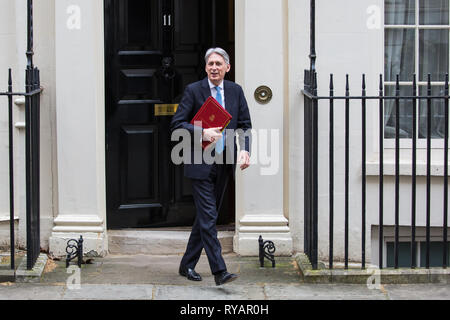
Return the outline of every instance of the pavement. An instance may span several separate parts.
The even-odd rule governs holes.
[[[276,269],[266,259],[265,268],[260,268],[258,257],[241,257],[235,254],[224,255],[228,270],[241,276],[235,281],[221,286],[216,286],[205,255],[202,256],[195,270],[203,276],[203,282],[194,282],[178,275],[178,266],[182,256],[176,255],[111,255],[101,258],[84,258],[87,262],[79,269],[73,262],[67,270],[64,259],[58,260],[49,258],[39,283],[0,282],[0,300],[219,300],[223,301],[234,300],[260,301],[281,300],[450,300],[450,286],[444,283],[430,284],[389,284],[374,286],[363,284],[311,284],[303,282],[299,269],[294,257],[276,257]]]

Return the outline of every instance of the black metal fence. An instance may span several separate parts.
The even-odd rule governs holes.
[[[318,240],[319,236],[318,219],[318,174],[319,170],[318,159],[319,100],[328,101],[329,121],[328,127],[329,133],[329,145],[319,147],[328,148],[329,154],[328,168],[329,172],[329,255],[329,268],[333,269],[334,245],[334,225],[335,214],[334,210],[335,180],[334,166],[335,162],[335,129],[334,118],[336,101],[344,101],[345,123],[345,167],[344,214],[344,249],[345,269],[348,269],[349,255],[349,150],[350,125],[356,124],[350,122],[350,101],[355,100],[361,102],[361,123],[357,125],[361,127],[361,148],[362,174],[361,193],[362,211],[355,213],[361,215],[361,268],[366,269],[366,120],[366,102],[374,99],[378,105],[379,119],[379,192],[378,196],[379,204],[378,230],[379,248],[379,269],[383,268],[383,248],[384,214],[383,210],[384,176],[384,105],[387,100],[393,101],[395,109],[395,192],[394,261],[394,267],[399,268],[399,243],[400,225],[399,221],[400,151],[400,101],[407,101],[412,103],[412,131],[411,220],[410,230],[411,248],[411,267],[416,268],[416,204],[417,132],[416,126],[418,101],[425,101],[427,106],[426,165],[426,236],[425,267],[430,268],[430,238],[431,232],[430,221],[431,213],[430,209],[431,195],[431,125],[433,101],[444,101],[444,121],[445,125],[443,162],[444,166],[443,182],[443,210],[442,239],[443,243],[442,254],[442,267],[446,269],[448,258],[448,241],[447,237],[448,219],[448,124],[449,81],[448,74],[445,76],[444,95],[432,95],[431,78],[428,74],[426,96],[418,94],[416,76],[413,77],[412,94],[408,96],[400,94],[400,87],[398,75],[396,80],[394,97],[385,94],[382,74],[379,78],[379,91],[377,96],[366,96],[366,75],[362,76],[361,96],[350,96],[349,81],[348,74],[346,78],[345,95],[341,96],[334,96],[334,77],[330,74],[329,96],[317,96],[317,72],[305,70],[305,87],[303,91],[305,104],[304,115],[304,125],[305,161],[304,168],[305,182],[304,250],[310,259],[314,269],[318,269]],[[358,156],[352,153],[352,157]]]
[[[27,64],[25,76],[25,92],[13,92],[12,77],[11,69],[9,70],[8,79],[8,87],[7,92],[0,92],[0,96],[7,96],[8,100],[9,136],[9,168],[10,200],[10,235],[11,257],[11,269],[15,270],[15,245],[14,222],[14,191],[13,142],[13,96],[25,96],[25,145],[26,191],[26,229],[27,261],[27,269],[32,269],[40,253],[40,166],[39,162],[40,156],[40,99],[41,91],[39,70],[33,64],[33,0],[26,0],[27,4]]]
[[[41,90],[39,69],[27,67],[25,79],[26,87],[26,92],[13,92],[11,68],[9,71],[8,78],[8,88],[7,92],[0,92],[0,96],[7,96],[8,100],[9,143],[9,161],[10,225],[11,269],[15,269],[15,241],[14,218],[15,214],[14,203],[14,168],[13,164],[14,156],[14,149],[13,128],[14,124],[13,109],[13,96],[25,96],[25,137],[26,197],[26,219],[27,269],[32,269],[40,252],[40,213],[39,209],[40,205],[39,171],[40,166],[39,162],[40,152],[40,98]]]

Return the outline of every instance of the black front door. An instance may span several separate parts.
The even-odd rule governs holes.
[[[192,225],[195,213],[189,181],[183,177],[183,168],[172,164],[170,157],[172,145],[169,127],[173,113],[186,85],[203,78],[205,74],[203,57],[206,49],[216,44],[230,50],[234,49],[229,26],[233,12],[232,0],[105,0],[106,145],[107,211],[108,228],[185,226]],[[218,27],[218,21],[226,21]],[[228,218],[222,218],[226,223]]]

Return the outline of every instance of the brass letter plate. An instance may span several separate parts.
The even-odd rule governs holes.
[[[178,107],[178,104],[155,104],[154,115],[157,116],[170,116],[174,115]]]

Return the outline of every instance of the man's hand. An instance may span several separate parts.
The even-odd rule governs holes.
[[[239,155],[238,164],[240,164],[241,171],[249,167],[250,165],[250,156],[248,151],[242,150]]]
[[[203,129],[203,133],[202,137],[204,141],[208,141],[212,143],[214,143],[218,141],[222,136],[221,129],[221,127],[217,127],[213,128]]]

